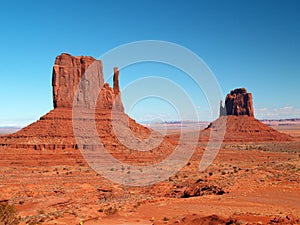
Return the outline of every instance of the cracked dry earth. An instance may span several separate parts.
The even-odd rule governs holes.
[[[199,162],[204,151],[205,143],[200,143],[189,163],[173,176],[166,180],[151,186],[141,187],[127,187],[112,182],[102,177],[89,167],[81,155],[79,150],[45,150],[15,149],[0,149],[0,201],[7,201],[16,207],[21,218],[21,224],[81,224],[130,224],[257,224],[300,224],[300,142],[296,141],[292,142],[268,143],[228,143],[224,144],[217,157],[205,171],[199,172]],[[125,170],[114,171],[116,176],[120,176],[124,173],[130,171],[130,167]]]

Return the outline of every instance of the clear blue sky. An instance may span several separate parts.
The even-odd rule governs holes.
[[[183,1],[179,0],[149,1],[144,0],[84,1],[67,0],[35,1],[29,0],[25,1],[3,0],[0,4],[0,18],[1,24],[0,51],[0,125],[24,125],[36,120],[52,108],[51,72],[55,57],[65,51],[73,55],[88,55],[97,57],[109,50],[125,43],[142,40],[162,40],[176,43],[190,49],[202,58],[212,70],[219,82],[224,94],[237,87],[246,87],[253,95],[257,118],[291,118],[300,117],[300,1],[253,0],[243,1],[235,0]],[[164,113],[172,120],[172,110],[167,107],[155,107],[155,104],[162,105],[159,101],[146,101],[129,113],[139,120],[144,120],[143,115]],[[136,78],[147,75],[137,73],[147,67],[143,64],[140,68],[124,70],[121,74],[121,88],[125,87],[131,79],[126,78],[127,73]],[[201,111],[200,119],[207,120],[206,102],[191,89],[194,101]],[[146,103],[152,107],[145,107]],[[188,86],[188,82],[182,85]]]

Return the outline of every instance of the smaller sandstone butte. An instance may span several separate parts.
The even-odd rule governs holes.
[[[73,108],[74,102],[78,108],[78,106],[91,108],[95,106],[96,100],[97,102],[96,108],[99,110],[112,110],[114,103],[116,111],[125,111],[122,103],[119,85],[119,72],[117,67],[114,68],[113,88],[110,87],[108,83],[104,83],[103,66],[101,61],[88,56],[72,56],[69,54],[64,53],[56,57],[53,69],[52,85],[53,87],[53,100],[54,108]],[[96,91],[100,89],[100,93]]]
[[[211,131],[214,131],[214,133],[218,133],[220,131],[225,130],[224,140],[221,134],[214,137],[217,140],[227,142],[253,142],[260,141],[258,142],[275,141],[291,141],[292,139],[288,134],[281,133],[274,129],[264,124],[258,120],[254,118],[254,112],[252,100],[252,94],[247,92],[246,88],[239,88],[232,91],[226,96],[225,107],[222,106],[222,100],[220,106],[220,118],[214,121],[205,129],[200,133],[199,141],[208,141],[210,138]]]
[[[240,88],[233,90],[226,96],[225,103],[225,107],[222,106],[222,102],[221,100],[220,107],[220,116],[231,115],[239,116],[242,115],[247,115],[251,117],[254,117],[254,111],[252,99],[252,94],[247,92],[248,91],[244,88]]]

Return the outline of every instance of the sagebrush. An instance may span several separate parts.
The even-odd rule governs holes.
[[[1,203],[0,206],[0,225],[15,225],[19,224],[19,220],[18,213],[15,207],[12,205],[5,203]]]

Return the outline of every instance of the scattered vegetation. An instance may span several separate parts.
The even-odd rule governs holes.
[[[169,218],[165,217],[161,220],[165,221],[169,221]]]
[[[116,207],[111,207],[110,205],[110,207],[104,210],[104,213],[107,215],[112,215],[117,213],[117,211],[118,211]]]
[[[19,219],[18,214],[16,208],[12,205],[10,205],[6,203],[1,203],[0,206],[0,224],[3,225],[14,225],[19,224],[20,220],[20,217]]]

